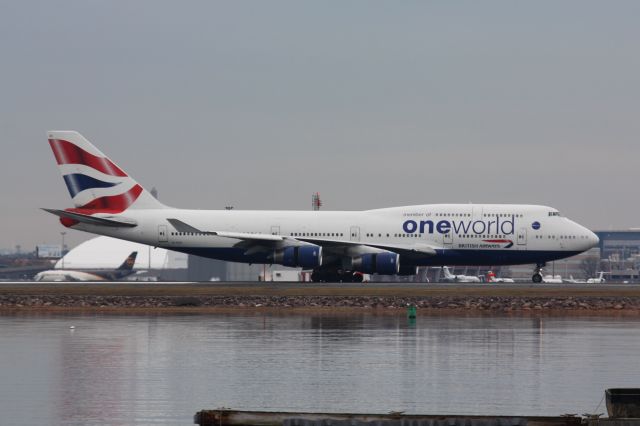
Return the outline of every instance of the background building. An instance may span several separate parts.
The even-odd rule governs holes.
[[[607,272],[607,277],[612,280],[631,281],[638,281],[640,277],[640,229],[632,229],[628,230],[606,231],[595,231],[600,239],[600,270]]]

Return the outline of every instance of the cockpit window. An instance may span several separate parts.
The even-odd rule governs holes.
[[[548,215],[551,216],[560,216],[560,213],[556,211],[555,212],[551,211],[553,212],[548,212]]]

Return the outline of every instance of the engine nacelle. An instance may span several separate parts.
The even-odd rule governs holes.
[[[418,271],[418,267],[417,266],[407,265],[400,265],[398,275],[406,276],[410,276],[417,275]]]
[[[394,275],[399,273],[399,255],[395,253],[386,252],[384,253],[369,253],[353,259],[353,268],[357,271],[370,274],[375,273],[386,275]]]
[[[322,265],[322,247],[315,245],[308,245],[306,246],[292,246],[279,250],[274,253],[274,263],[281,264],[288,267],[301,267],[305,269],[312,269]]]

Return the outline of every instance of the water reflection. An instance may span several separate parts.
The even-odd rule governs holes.
[[[169,424],[191,424],[193,414],[199,409],[225,406],[243,409],[354,411],[384,412],[401,409],[411,413],[550,414],[593,411],[606,387],[637,385],[639,378],[635,355],[640,349],[638,319],[494,317],[419,317],[413,322],[402,316],[369,315],[333,316],[255,315],[28,315],[0,316],[0,409],[7,424],[147,424],[153,422]]]

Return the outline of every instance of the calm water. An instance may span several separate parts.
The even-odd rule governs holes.
[[[599,318],[421,317],[412,325],[403,317],[363,315],[351,316],[192,315],[132,316],[124,315],[0,315],[0,424],[192,424],[192,415],[200,409],[224,406],[240,409],[383,412],[402,409],[409,413],[550,414],[593,412],[607,387],[640,386],[640,320]]]

